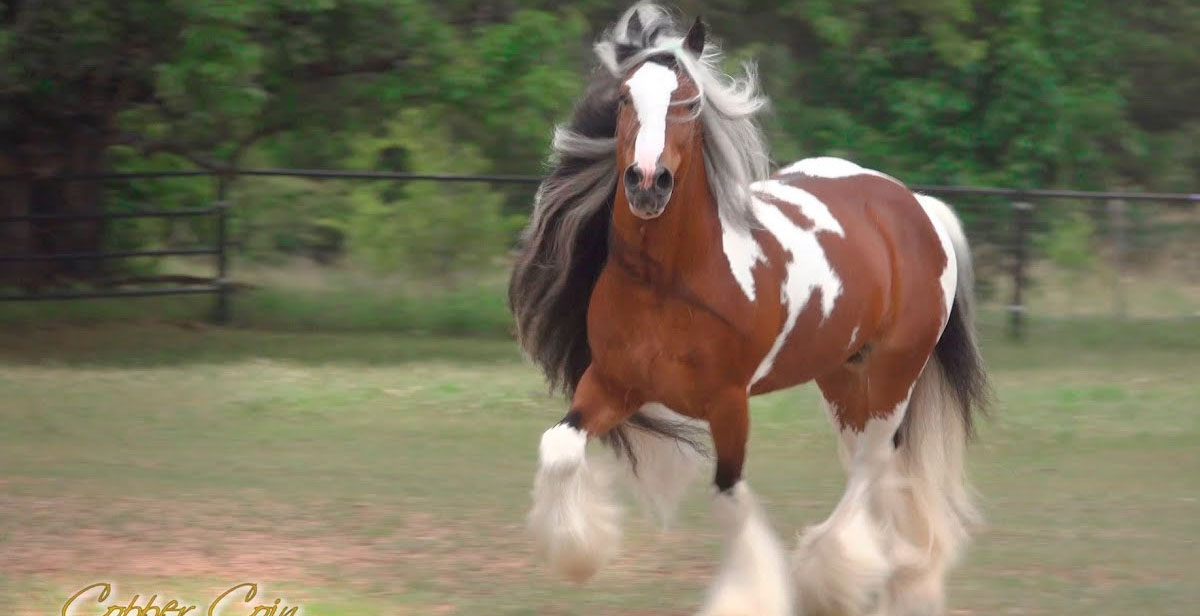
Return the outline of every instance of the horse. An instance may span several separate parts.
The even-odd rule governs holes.
[[[723,540],[723,561],[700,612],[707,615],[930,615],[944,612],[944,577],[961,552],[976,517],[964,471],[965,449],[972,433],[972,416],[985,407],[988,385],[974,330],[971,256],[961,222],[947,203],[913,192],[897,179],[837,157],[807,158],[773,172],[759,121],[766,104],[751,64],[736,78],[719,70],[721,54],[699,18],[688,28],[660,6],[641,2],[626,11],[594,47],[600,63],[568,123],[555,129],[549,175],[538,188],[531,218],[519,245],[508,292],[520,345],[571,403],[565,417],[542,434],[528,523],[537,552],[550,568],[577,582],[590,578],[614,555],[619,536],[618,511],[601,470],[585,456],[589,439],[611,444],[641,490],[662,510],[669,511],[707,454],[707,431],[715,458],[713,509]],[[846,490],[826,521],[803,530],[789,558],[743,475],[749,428],[749,397],[812,382],[818,385],[847,476]]]

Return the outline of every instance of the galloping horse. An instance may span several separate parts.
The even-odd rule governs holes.
[[[718,71],[719,56],[699,19],[684,33],[665,10],[640,3],[627,11],[595,47],[602,64],[568,125],[556,130],[552,174],[542,183],[509,290],[523,348],[572,399],[566,416],[542,435],[530,522],[538,550],[551,567],[576,580],[588,579],[613,553],[619,532],[615,509],[584,450],[589,438],[604,439],[629,463],[641,488],[665,508],[678,498],[700,456],[696,430],[708,427],[715,450],[715,513],[724,535],[726,556],[702,613],[747,615],[834,614],[932,615],[943,611],[944,573],[960,551],[974,516],[964,481],[963,458],[973,412],[985,399],[986,381],[973,332],[970,257],[961,225],[948,205],[911,191],[894,178],[837,158],[806,158],[769,175],[769,159],[755,117],[764,105],[753,71],[734,79]],[[742,475],[749,427],[749,397],[816,380],[839,440],[848,486],[829,519],[803,532],[789,562]]]

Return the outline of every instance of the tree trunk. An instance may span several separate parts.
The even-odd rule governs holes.
[[[13,216],[25,216],[31,214],[32,194],[32,183],[26,179],[0,180],[0,217]],[[10,255],[35,253],[33,227],[29,222],[3,221],[0,225],[0,254]],[[16,286],[24,288],[36,287],[37,281],[45,277],[45,272],[41,271],[45,263],[33,262],[0,261],[0,286]],[[10,158],[0,156],[0,175],[17,174],[19,168]]]
[[[63,179],[62,176],[102,173],[105,169],[105,152],[107,145],[102,134],[86,126],[67,131],[35,131],[38,137],[15,149],[16,155],[0,157],[0,175],[16,176],[20,179],[0,180],[0,216],[98,213],[103,211],[103,183],[95,180]],[[104,220],[53,220],[0,222],[0,254],[41,256],[101,252],[104,246]],[[51,260],[0,261],[0,285],[36,290],[60,282],[91,280],[104,272],[105,262],[77,259],[55,259]],[[50,133],[59,139],[50,139]]]

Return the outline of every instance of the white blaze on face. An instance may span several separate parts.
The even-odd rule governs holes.
[[[678,87],[678,82],[674,71],[660,64],[646,61],[626,82],[631,100],[637,114],[640,126],[635,142],[635,161],[645,178],[652,177],[665,146],[666,118],[672,94]]]

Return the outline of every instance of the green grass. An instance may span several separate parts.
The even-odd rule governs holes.
[[[56,614],[69,593],[97,580],[113,581],[122,602],[135,593],[190,599],[201,607],[230,585],[256,580],[267,603],[280,596],[309,616],[464,614],[687,614],[697,606],[718,559],[719,543],[708,513],[706,486],[695,486],[672,529],[661,531],[630,506],[622,557],[591,584],[577,588],[549,580],[533,561],[522,529],[539,434],[564,412],[509,340],[359,333],[304,333],[159,324],[92,326],[62,325],[0,329],[0,603],[12,614]],[[971,470],[989,520],[950,583],[952,614],[1112,615],[1195,615],[1200,597],[1200,411],[1200,334],[1194,321],[1122,324],[1103,321],[1033,321],[1027,344],[1006,343],[994,314],[987,324],[986,351],[997,391],[997,406],[971,453]],[[826,517],[843,488],[832,436],[809,386],[754,400],[749,475],[783,536]]]
[[[231,303],[232,327],[282,331],[386,331],[425,335],[451,335],[502,336],[509,332],[511,320],[502,285],[490,281],[485,284],[459,289],[425,289],[413,291],[355,283],[335,283],[323,288],[262,287],[236,290]],[[58,302],[0,302],[0,327],[17,327],[53,325],[92,325],[122,323],[203,323],[211,321],[216,296],[207,294],[140,298],[108,298]]]

